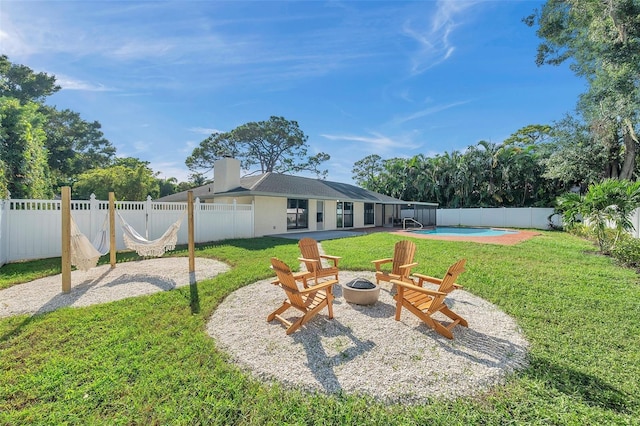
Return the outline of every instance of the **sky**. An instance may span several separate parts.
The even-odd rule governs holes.
[[[325,152],[332,158],[324,164],[330,181],[352,183],[353,163],[373,153],[385,159],[421,154],[428,157],[462,150],[483,140],[498,143],[528,124],[551,124],[572,112],[586,84],[569,70],[568,65],[537,67],[534,58],[541,39],[521,21],[545,3],[540,1],[281,1],[0,1],[0,54],[6,54],[11,62],[54,76],[62,89],[47,99],[47,104],[78,112],[85,121],[100,121],[105,137],[116,147],[118,156],[147,160],[160,177],[187,181],[190,173],[184,161],[211,132],[231,130],[247,122],[264,121],[275,115],[295,121],[308,137],[309,153]]]

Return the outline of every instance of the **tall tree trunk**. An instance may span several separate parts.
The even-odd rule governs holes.
[[[636,161],[638,141],[638,137],[635,133],[632,123],[628,119],[624,119],[623,138],[625,148],[624,155],[624,159],[619,178],[622,179],[632,179]]]

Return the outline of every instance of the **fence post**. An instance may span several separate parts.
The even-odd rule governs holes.
[[[6,263],[8,257],[7,250],[7,238],[6,231],[8,200],[0,200],[0,267]]]
[[[251,237],[254,238],[255,236],[255,200],[252,200],[251,205]]]
[[[197,196],[194,201],[194,242],[201,242],[200,237],[199,227],[200,227],[199,223],[200,219],[200,212],[202,207],[199,196],[198,198]]]
[[[153,226],[153,218],[152,199],[150,195],[148,195],[146,199],[146,201],[144,205],[145,221],[145,238],[149,240],[149,228]]]
[[[61,234],[62,238],[61,251],[61,265],[62,293],[69,293],[71,290],[71,223],[70,200],[70,187],[66,186],[61,188],[61,197],[62,201],[61,208]]]
[[[189,265],[189,273],[191,274],[195,272],[195,261],[194,254],[195,250],[194,237],[194,208],[193,191],[190,189],[187,193],[187,204],[188,226],[188,243]]]
[[[98,214],[99,210],[98,206],[99,202],[96,199],[95,193],[90,195],[89,212],[89,227],[88,234],[92,238],[98,232],[99,228],[102,224],[98,222]]]
[[[233,204],[233,213],[232,217],[233,225],[233,238],[237,238],[237,228],[236,230],[237,224],[236,218],[237,214],[237,201],[234,197],[233,201],[232,206]]]

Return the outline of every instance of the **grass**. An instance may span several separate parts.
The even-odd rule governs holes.
[[[466,256],[468,269],[458,280],[467,290],[490,301],[515,318],[530,342],[530,366],[478,397],[448,401],[436,399],[421,406],[381,405],[367,398],[343,394],[334,395],[310,394],[262,383],[236,368],[205,333],[206,320],[224,297],[237,288],[270,276],[269,257],[276,256],[293,266],[299,253],[295,241],[272,238],[227,241],[197,247],[197,256],[217,258],[234,266],[230,272],[190,287],[78,309],[67,308],[34,317],[22,316],[0,319],[0,424],[238,424],[242,425],[283,424],[381,424],[425,425],[513,424],[640,425],[640,287],[636,272],[616,266],[610,258],[596,255],[592,244],[564,233],[545,232],[540,236],[515,246],[504,246],[416,239],[418,272],[441,276],[452,262]],[[342,256],[342,269],[371,270],[370,260],[389,256],[398,236],[383,233],[323,242],[325,252]],[[57,271],[54,259],[3,266],[0,270],[0,285],[4,287]],[[173,254],[186,255],[184,248]]]

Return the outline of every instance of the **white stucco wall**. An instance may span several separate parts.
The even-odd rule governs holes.
[[[363,228],[364,226],[364,203],[362,202],[354,202],[353,209],[353,215],[354,213],[353,222],[354,228]]]
[[[287,198],[255,196],[255,236],[262,236],[283,233],[287,233],[287,219],[286,214],[287,202]]]
[[[324,204],[325,211],[324,214],[324,230],[336,230],[336,216],[337,200],[326,200]]]

